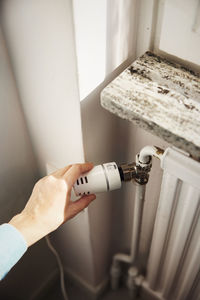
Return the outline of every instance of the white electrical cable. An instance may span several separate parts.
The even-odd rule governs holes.
[[[59,255],[55,248],[53,246],[50,240],[50,238],[48,235],[46,236],[45,237],[47,245],[52,252],[55,256],[57,261],[60,273],[60,281],[61,289],[64,300],[69,300],[68,296],[67,295],[65,284],[64,277],[64,269]]]

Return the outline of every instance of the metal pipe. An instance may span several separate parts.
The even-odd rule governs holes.
[[[133,225],[132,236],[131,241],[131,248],[130,255],[121,253],[114,254],[113,261],[115,265],[115,261],[122,261],[128,263],[133,264],[137,255],[138,249],[138,245],[141,228],[142,212],[143,212],[144,200],[145,195],[146,185],[141,185],[136,183],[136,188],[134,206]]]
[[[130,267],[128,271],[127,288],[128,286],[130,299],[135,299],[135,298],[137,294],[136,277],[137,279],[138,273],[138,269],[135,267]]]
[[[139,241],[140,234],[141,230],[142,218],[144,203],[145,197],[146,185],[141,185],[136,183],[135,199],[134,204],[133,226],[132,233],[132,241],[130,259],[130,263],[132,264],[134,263],[138,253]]]
[[[121,272],[119,261],[124,261],[122,262],[128,263],[132,265],[134,263],[138,253],[139,242],[141,229],[143,209],[145,196],[146,184],[137,184],[136,187],[135,200],[134,205],[133,226],[131,244],[131,248],[130,255],[119,253],[115,254],[113,258],[113,263],[111,269],[111,280],[113,289],[118,289],[119,280]],[[161,160],[162,155],[164,151],[158,147],[152,146],[145,146],[136,157],[137,165],[139,165],[139,168],[148,170],[149,173],[150,168],[148,168],[151,164],[151,159],[153,155]],[[129,271],[129,276],[131,273]]]
[[[121,268],[119,262],[120,261],[122,261],[128,263],[132,265],[134,263],[137,256],[139,244],[139,239],[141,230],[142,216],[143,210],[146,185],[141,185],[137,183],[136,184],[136,189],[134,205],[133,225],[132,229],[131,248],[130,255],[125,254],[121,253],[114,255],[113,259],[113,263],[111,269],[111,286],[114,291],[118,288],[120,276],[121,274]],[[128,280],[130,289],[134,288],[135,287],[130,287],[132,282],[133,282],[131,269],[128,275]]]

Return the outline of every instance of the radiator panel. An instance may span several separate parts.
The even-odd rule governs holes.
[[[151,289],[156,289],[157,278],[160,268],[163,252],[164,247],[168,231],[170,221],[170,217],[173,209],[175,194],[176,196],[178,181],[174,176],[173,180],[168,173],[164,172],[159,203],[156,217],[153,235],[148,265],[148,273],[147,280]],[[168,193],[164,193],[166,189],[168,189]]]
[[[200,243],[199,239],[200,229],[200,206],[198,206],[193,222],[191,230],[191,235],[188,239],[188,242],[186,246],[185,256],[183,256],[182,263],[182,267],[178,273],[177,276],[177,284],[175,288],[174,289],[174,298],[178,300],[185,299],[187,299],[186,295],[188,295],[189,300],[190,299],[189,295],[190,291],[192,295],[193,284],[195,286],[199,284],[199,269],[200,247]]]
[[[159,299],[178,300],[191,299],[195,297],[199,290],[200,283],[199,279],[200,259],[200,174],[200,164],[188,157],[169,147],[161,164],[164,170],[160,196],[154,227],[147,268],[146,284],[149,289],[157,293]]]

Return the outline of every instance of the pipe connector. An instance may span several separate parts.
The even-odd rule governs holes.
[[[138,270],[137,268],[132,266],[133,267],[130,267],[128,271],[127,286],[129,290],[130,296],[131,299],[135,299],[137,292],[137,287],[135,283],[135,281],[138,275]]]
[[[127,164],[122,164],[118,167],[120,175],[122,181],[130,181],[135,178],[137,172],[136,163],[134,162]]]
[[[147,158],[146,162],[141,163],[140,158],[140,154],[137,154],[136,157],[136,168],[137,172],[135,178],[135,180],[138,184],[143,185],[148,183],[149,178],[149,174],[151,170],[152,164],[152,158],[151,156],[147,156]]]
[[[120,174],[121,180],[124,181],[129,181],[133,179],[138,183],[142,185],[146,184],[148,181],[149,176],[148,172],[149,173],[151,169],[151,163],[146,164],[142,165],[139,162],[138,164],[138,160],[139,154],[136,158],[136,164],[135,162],[128,164],[123,164],[118,167]]]
[[[136,155],[136,162],[133,162],[129,164],[122,164],[118,167],[120,175],[122,181],[129,181],[133,179],[138,183],[138,184],[143,185],[147,184],[149,178],[149,174],[152,166],[152,158],[153,156],[158,158],[161,159],[163,155],[164,151],[160,148],[155,146],[146,146],[141,150],[139,154]]]
[[[152,166],[152,158],[153,156],[159,159],[161,159],[163,155],[164,151],[164,150],[156,146],[146,146],[141,150],[139,154],[136,155],[136,167],[137,173],[135,179],[136,182],[142,185],[145,184],[147,184],[149,178],[149,174]]]
[[[135,284],[135,280],[138,275],[138,270],[137,268],[132,266],[132,267],[129,268],[128,272],[127,287],[131,289]]]
[[[117,290],[119,286],[119,282],[121,274],[121,269],[119,261],[113,260],[113,261],[110,272],[111,278],[111,286],[112,290]]]

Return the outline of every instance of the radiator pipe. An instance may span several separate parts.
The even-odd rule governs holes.
[[[145,164],[149,164],[147,163],[151,160],[152,156],[153,156],[161,160],[164,152],[164,150],[156,146],[146,146],[140,151],[139,156],[139,162],[142,167]]]
[[[133,264],[137,255],[139,240],[140,233],[141,229],[141,224],[145,193],[146,185],[141,185],[137,183],[136,184],[136,191],[134,205],[134,209],[132,237],[131,240],[132,240],[131,247],[130,255],[121,253],[116,254],[113,258],[113,262],[111,268],[111,286],[113,290],[117,289],[119,285],[119,281],[121,274],[121,270],[120,261],[125,262],[131,264]],[[130,271],[129,274],[130,275],[128,280],[130,283],[129,285],[130,289],[134,289],[134,287],[130,288],[133,281],[132,271]]]
[[[131,242],[131,248],[130,255],[119,253],[115,254],[113,258],[113,262],[111,268],[111,286],[113,290],[117,289],[119,285],[119,281],[121,274],[121,269],[120,262],[129,263],[131,266],[128,272],[128,279],[127,281],[129,289],[132,291],[135,289],[133,277],[133,273],[137,272],[132,270],[132,269],[138,254],[139,242],[141,229],[143,209],[145,196],[146,184],[142,183],[137,179],[134,205],[133,226]],[[140,168],[148,173],[150,171],[151,165],[152,155],[160,159],[165,151],[157,147],[153,146],[145,146],[136,157],[136,165]],[[133,293],[131,292],[131,293],[133,297]]]

